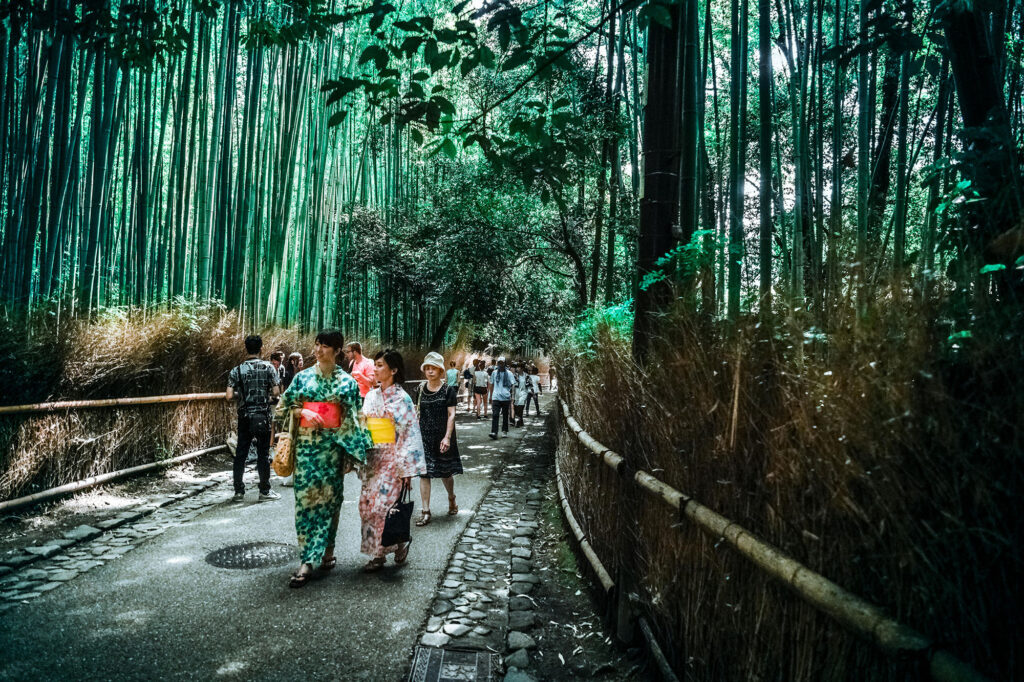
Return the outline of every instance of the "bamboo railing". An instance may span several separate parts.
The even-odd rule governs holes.
[[[217,393],[197,393],[146,397],[64,401],[7,406],[0,406],[0,415],[58,411],[61,410],[131,406],[209,400],[225,400],[226,392]]]
[[[864,600],[793,559],[780,550],[756,537],[746,529],[644,471],[638,470],[628,476],[642,489],[656,499],[675,509],[680,519],[687,518],[709,535],[722,539],[763,571],[780,581],[813,607],[829,616],[849,631],[870,641],[890,655],[926,657],[931,677],[939,682],[989,682],[987,678],[951,653],[937,647],[935,643],[918,631],[889,617],[878,607]],[[565,400],[558,398],[564,420],[579,442],[618,474],[626,474],[624,458],[589,435],[572,416]],[[563,506],[569,513],[567,498]]]

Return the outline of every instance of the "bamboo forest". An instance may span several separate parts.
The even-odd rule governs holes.
[[[402,348],[410,381],[437,350],[472,412],[475,361],[518,361],[559,391],[544,406],[555,447],[547,489],[572,522],[554,536],[582,546],[567,573],[601,585],[606,632],[616,630],[623,653],[644,638],[662,643],[641,673],[556,672],[565,650],[531,651],[538,679],[795,680],[1024,680],[1020,643],[1021,495],[1024,390],[1024,0],[0,0],[0,404],[222,392],[247,334],[263,334],[263,353],[307,353],[320,330],[337,329],[372,361],[378,349]],[[0,497],[12,498],[153,459],[154,442],[167,457],[222,442],[228,426],[203,416],[187,434],[170,423],[148,436],[113,415],[50,433],[41,418],[0,417]],[[870,606],[845,617],[789,569],[758,573],[772,559],[723,556],[733,521]],[[724,516],[718,530],[683,530],[697,502]],[[656,513],[644,490],[676,509]],[[588,569],[591,553],[609,567]]]

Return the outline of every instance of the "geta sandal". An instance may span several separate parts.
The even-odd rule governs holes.
[[[407,559],[411,543],[411,540],[405,543],[402,547],[395,551],[394,560],[395,564],[403,564]]]

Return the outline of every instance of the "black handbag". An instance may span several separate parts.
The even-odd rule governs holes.
[[[414,504],[410,497],[410,486],[404,483],[399,498],[388,511],[381,539],[381,547],[388,547],[410,541],[410,525]]]

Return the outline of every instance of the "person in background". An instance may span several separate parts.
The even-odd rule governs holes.
[[[292,352],[288,358],[285,368],[285,374],[283,384],[283,389],[287,390],[296,374],[303,369],[304,363],[302,354],[298,352]]]
[[[514,383],[513,388],[513,397],[515,426],[520,427],[524,426],[523,415],[527,400],[528,392],[529,380],[526,372],[525,363],[515,363],[513,366]]]
[[[454,475],[464,473],[456,438],[455,417],[457,398],[457,388],[442,381],[444,361],[440,354],[431,351],[424,360],[421,369],[427,381],[419,387],[415,401],[419,414],[419,424],[423,442],[426,467],[426,473],[420,476],[420,489],[422,502],[421,517],[416,522],[416,526],[426,526],[431,520],[430,503],[432,478],[440,478],[448,495],[448,516],[459,514],[454,489]]]
[[[269,450],[272,433],[273,403],[280,390],[280,377],[273,365],[260,359],[262,340],[260,336],[250,335],[244,341],[248,359],[229,373],[226,395],[227,401],[238,397],[238,439],[233,464],[234,500],[244,499],[245,489],[243,478],[245,464],[251,445],[255,440],[257,455],[256,463],[259,480],[259,501],[278,500],[281,496],[270,488],[270,463]]]
[[[484,369],[485,362],[481,359],[477,359],[474,363],[475,368],[474,379],[474,398],[475,412],[478,420],[480,417],[481,406],[483,409],[483,418],[487,417],[487,406],[489,375]]]
[[[394,422],[395,432],[394,443],[376,443],[364,466],[359,470],[362,483],[359,505],[361,521],[361,552],[371,557],[363,569],[366,573],[376,571],[385,565],[387,555],[393,553],[395,564],[403,564],[407,559],[410,543],[385,547],[381,545],[382,535],[388,513],[398,500],[404,487],[411,485],[412,476],[421,476],[427,473],[419,421],[411,398],[402,387],[405,379],[403,358],[397,350],[389,349],[377,353],[375,357],[375,375],[380,385],[368,393],[363,404],[364,417],[390,418]]]
[[[459,373],[455,366],[455,361],[449,361],[449,367],[446,373],[446,382],[448,386],[454,386],[457,388],[459,377]]]
[[[529,380],[530,382],[525,410],[524,411],[528,413],[530,402],[534,403],[537,417],[540,415],[539,402],[539,395],[541,391],[541,385],[538,366],[532,365],[529,371]]]
[[[550,365],[548,374],[549,378],[549,390],[553,392],[557,391],[557,386],[556,369],[554,365]]]
[[[473,409],[474,394],[473,387],[474,373],[472,369],[470,369],[471,365],[467,363],[462,374],[466,391],[466,406],[467,412],[471,412]],[[475,360],[472,365],[475,370]]]
[[[349,372],[358,384],[361,397],[365,398],[369,391],[374,387],[376,382],[374,361],[363,356],[361,344],[357,342],[351,342],[347,347],[347,351],[351,354],[352,362],[351,368]]]
[[[270,362],[278,372],[282,385],[285,377],[285,369],[284,364],[285,355],[283,351],[277,350],[272,353],[270,357]]]
[[[344,475],[354,464],[366,462],[366,451],[372,444],[368,433],[362,426],[358,418],[362,402],[356,382],[336,364],[342,356],[344,342],[342,332],[335,330],[323,330],[316,336],[314,349],[315,365],[297,373],[282,399],[282,408],[292,410],[293,419],[301,419],[296,444],[294,483],[295,491],[295,524],[300,554],[300,567],[291,577],[289,585],[295,588],[303,587],[314,575],[314,565],[318,566],[317,575],[327,574],[336,564],[334,550],[340,512],[343,500]]]
[[[497,368],[492,372],[489,382],[489,394],[492,410],[492,425],[490,439],[497,439],[499,414],[502,418],[502,436],[507,438],[509,423],[509,413],[512,395],[511,394],[514,383],[514,378],[505,365],[506,361],[505,356],[497,358]]]

